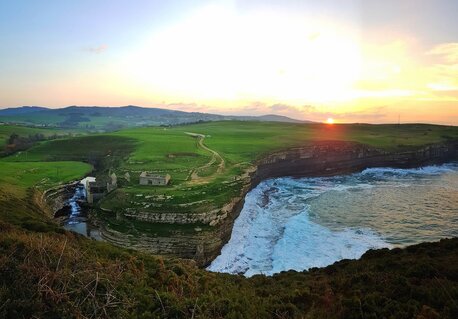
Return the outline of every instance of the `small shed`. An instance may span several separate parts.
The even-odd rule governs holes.
[[[141,185],[147,185],[164,186],[168,184],[170,180],[171,176],[169,174],[163,175],[161,175],[153,174],[145,171],[140,174],[139,183]]]

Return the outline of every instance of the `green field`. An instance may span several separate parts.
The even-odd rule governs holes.
[[[26,189],[33,186],[37,186],[44,190],[61,183],[71,181],[83,176],[91,171],[91,166],[85,163],[68,161],[62,162],[8,162],[2,161],[0,163],[2,170],[2,174],[0,177],[0,190],[3,192],[18,192],[18,194],[23,195]]]
[[[120,187],[101,201],[99,206],[114,211],[123,211],[128,208],[138,211],[163,213],[172,212],[197,213],[220,208],[240,193],[243,183],[238,177],[257,160],[272,151],[327,140],[353,141],[390,151],[414,148],[422,145],[458,139],[458,127],[414,124],[410,125],[374,125],[358,124],[346,125],[300,124],[224,121],[172,127],[148,127],[123,130],[107,134],[96,134],[42,142],[26,151],[19,152],[1,160],[3,162],[39,162],[73,161],[90,163],[95,167],[97,176],[106,177],[110,171],[117,174]],[[170,174],[172,178],[170,183],[167,187],[139,186],[138,181],[139,174],[144,170],[159,174]],[[101,216],[106,222],[114,225],[119,224],[105,215]],[[121,229],[139,229],[138,224],[133,223]],[[126,172],[131,176],[130,182],[122,178]],[[50,171],[42,176],[51,178],[55,171]],[[12,167],[10,171],[11,176],[16,176]],[[193,136],[188,133],[200,134],[202,136]],[[65,167],[60,174],[65,174]]]
[[[98,134],[100,135],[95,135],[75,137],[42,142],[26,151],[18,152],[4,159],[7,161],[24,162],[36,161],[34,162],[45,161],[81,161],[88,162],[93,164],[97,162],[105,162],[110,163],[121,159],[132,152],[135,146],[136,140],[128,138]]]

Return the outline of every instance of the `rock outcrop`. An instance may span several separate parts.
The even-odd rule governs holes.
[[[40,198],[35,200],[36,204],[40,206],[42,210],[47,212],[51,217],[55,217],[56,212],[60,211],[64,207],[67,200],[72,196],[79,181],[75,181],[67,184],[60,185],[42,192]]]

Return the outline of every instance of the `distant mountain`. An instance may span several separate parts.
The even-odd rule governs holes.
[[[23,106],[21,107],[1,109],[0,110],[0,116],[10,116],[28,114],[39,111],[47,110],[48,109],[44,107],[32,106]]]
[[[273,114],[258,116],[230,116],[207,113],[195,112],[189,112],[157,108],[149,108],[129,105],[131,106],[115,107],[81,106],[72,106],[56,109],[34,106],[26,106],[15,108],[11,108],[0,110],[0,122],[15,123],[39,126],[73,128],[79,128],[89,130],[111,130],[128,127],[155,125],[174,125],[190,123],[213,121],[233,120],[250,121],[266,121],[296,123],[310,123],[310,121],[302,121],[283,116]]]
[[[314,123],[311,121],[307,121],[299,120],[287,117],[288,116],[284,116],[272,114],[270,114],[266,115],[258,116],[257,118],[262,121],[280,122],[297,123]]]

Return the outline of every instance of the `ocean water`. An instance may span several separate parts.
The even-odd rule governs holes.
[[[221,253],[208,268],[211,272],[241,273],[248,277],[257,274],[271,275],[288,269],[301,270],[329,265],[341,259],[357,259],[369,249],[401,247],[426,241],[435,241],[442,238],[458,236],[458,162],[437,166],[431,166],[415,169],[371,168],[356,174],[322,178],[307,178],[295,179],[287,177],[266,180],[246,195],[245,204],[235,223],[230,241],[223,248]]]

